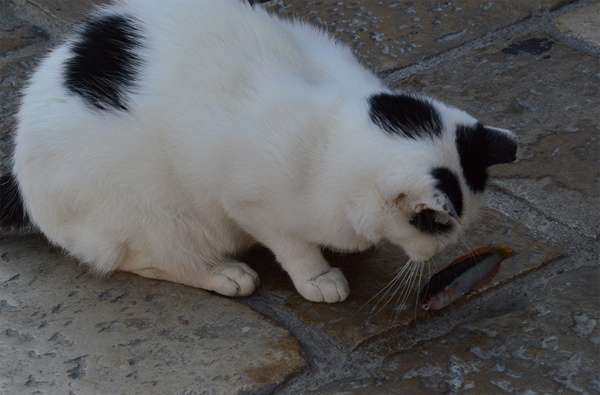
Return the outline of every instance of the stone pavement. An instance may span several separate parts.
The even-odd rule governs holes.
[[[596,1],[537,0],[413,2],[405,1],[276,0],[264,2],[272,12],[309,19],[349,43],[361,61],[378,72],[390,86],[431,95],[465,109],[488,124],[514,129],[521,141],[518,163],[494,168],[485,215],[460,246],[452,247],[436,258],[439,268],[472,248],[497,242],[513,247],[519,253],[505,264],[491,286],[437,313],[426,313],[415,306],[416,284],[407,296],[382,292],[406,258],[390,244],[364,254],[327,256],[347,274],[352,291],[348,301],[334,305],[314,304],[301,299],[267,250],[255,249],[246,258],[262,277],[257,294],[243,299],[226,298],[196,289],[119,273],[107,278],[98,278],[37,235],[0,233],[0,394],[88,394],[307,394],[440,393],[591,394],[600,392],[599,162],[600,146],[600,3]],[[41,55],[82,19],[94,0],[1,0],[0,9],[0,175],[8,168],[18,91]]]

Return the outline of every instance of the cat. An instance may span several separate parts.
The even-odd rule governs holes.
[[[0,179],[0,226],[16,226],[31,223],[52,242],[102,274],[120,270],[197,287],[230,296],[249,296],[260,282],[256,271],[234,258],[257,242],[270,249],[303,297],[314,302],[338,302],[346,299],[350,288],[341,270],[331,267],[320,252],[322,247],[348,252],[367,250],[385,240],[402,247],[411,259],[424,262],[458,239],[477,216],[489,166],[515,161],[518,140],[512,131],[485,126],[463,111],[424,96],[391,90],[374,74],[358,62],[348,47],[307,23],[270,16],[264,9],[238,0],[202,1],[173,1],[125,0],[97,9],[68,39],[45,57],[30,78],[18,110],[12,170]]]

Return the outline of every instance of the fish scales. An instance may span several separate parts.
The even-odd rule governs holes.
[[[514,254],[513,250],[507,247],[496,245],[494,246],[481,248],[457,259],[441,271],[433,275],[426,285],[421,289],[420,298],[423,308],[427,310],[437,310],[442,309],[473,289],[484,286],[495,276],[501,262]]]

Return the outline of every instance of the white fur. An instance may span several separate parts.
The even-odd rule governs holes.
[[[43,61],[27,87],[18,117],[14,168],[28,212],[37,226],[52,241],[101,272],[123,270],[212,290],[228,295],[248,295],[255,289],[259,278],[250,267],[231,258],[257,240],[271,249],[302,295],[312,301],[336,302],[348,297],[348,284],[339,270],[330,268],[320,252],[321,245],[345,251],[364,250],[385,239],[402,246],[413,259],[427,259],[457,238],[476,213],[479,198],[465,192],[464,216],[458,230],[445,237],[425,236],[408,223],[418,203],[432,194],[431,167],[446,166],[460,174],[459,160],[454,143],[455,123],[472,124],[476,121],[464,112],[438,104],[444,123],[444,136],[438,140],[407,140],[387,135],[369,119],[367,96],[389,89],[356,61],[349,50],[315,29],[303,23],[279,20],[235,0],[205,1],[131,1],[108,7],[101,12],[113,13],[128,12],[142,21],[145,31],[142,75],[127,112],[93,111],[77,96],[67,93],[61,82],[62,65],[68,53],[65,45],[56,49]]]

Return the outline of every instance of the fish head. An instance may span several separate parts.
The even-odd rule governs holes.
[[[453,300],[452,295],[448,292],[444,291],[440,291],[426,298],[424,302],[422,303],[421,307],[426,310],[430,311],[431,310],[439,310],[444,308],[451,304]]]

